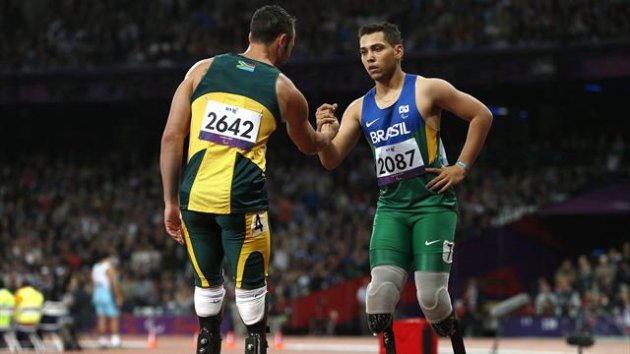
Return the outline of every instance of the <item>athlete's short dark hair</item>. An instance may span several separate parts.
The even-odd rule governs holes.
[[[277,5],[267,5],[256,10],[251,20],[250,27],[250,31],[252,35],[252,41],[268,44],[277,38],[278,35],[287,34],[290,40],[294,34],[295,17],[291,16],[285,9]]]
[[[401,33],[397,25],[387,22],[379,22],[366,25],[359,27],[358,34],[359,40],[362,36],[378,32],[383,32],[385,40],[391,45],[393,46],[398,44],[402,44],[402,38]]]

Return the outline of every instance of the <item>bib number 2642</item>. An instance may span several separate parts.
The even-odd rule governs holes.
[[[214,101],[208,101],[202,122],[199,138],[205,140],[220,144],[248,150],[254,146],[259,131],[262,113],[243,108]]]

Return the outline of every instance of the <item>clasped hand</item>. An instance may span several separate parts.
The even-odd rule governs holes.
[[[339,123],[338,119],[335,115],[335,112],[338,106],[336,103],[332,104],[324,103],[317,109],[316,114],[316,121],[317,131],[328,135],[330,139],[334,138],[338,132],[339,128]]]

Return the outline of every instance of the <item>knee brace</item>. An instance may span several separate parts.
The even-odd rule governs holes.
[[[236,305],[241,318],[246,325],[249,326],[256,324],[264,318],[266,308],[265,303],[267,291],[266,287],[262,287],[260,288],[251,290],[235,289]]]
[[[443,321],[451,314],[453,310],[448,290],[448,285],[449,273],[430,272],[418,271],[415,274],[415,281],[417,292],[417,298],[420,306],[426,318],[432,323]]]
[[[220,313],[223,305],[223,301],[225,294],[225,290],[223,286],[215,288],[204,288],[196,287],[194,294],[194,303],[197,316],[204,317],[214,316]]]
[[[398,267],[392,266],[377,266],[372,269],[371,274],[371,281],[367,287],[366,292],[366,312],[369,314],[393,314],[400,297],[400,292],[405,281],[407,275],[406,271]]]

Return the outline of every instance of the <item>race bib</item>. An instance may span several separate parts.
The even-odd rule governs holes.
[[[213,142],[218,144],[230,146],[246,150],[250,149],[254,146],[259,130],[262,116],[262,112],[258,112],[247,109],[210,100],[207,104],[201,126],[199,137],[200,139]]]
[[[266,219],[267,213],[265,212],[261,212],[263,213],[254,213],[252,218],[251,225],[251,231],[252,237],[255,237],[265,232],[268,228],[267,217]]]
[[[442,256],[445,263],[451,264],[453,261],[454,242],[446,241],[444,241],[443,246],[443,252]]]
[[[424,163],[417,142],[413,137],[402,142],[375,148],[376,173],[379,186],[388,184],[402,180],[415,177],[424,173]]]

